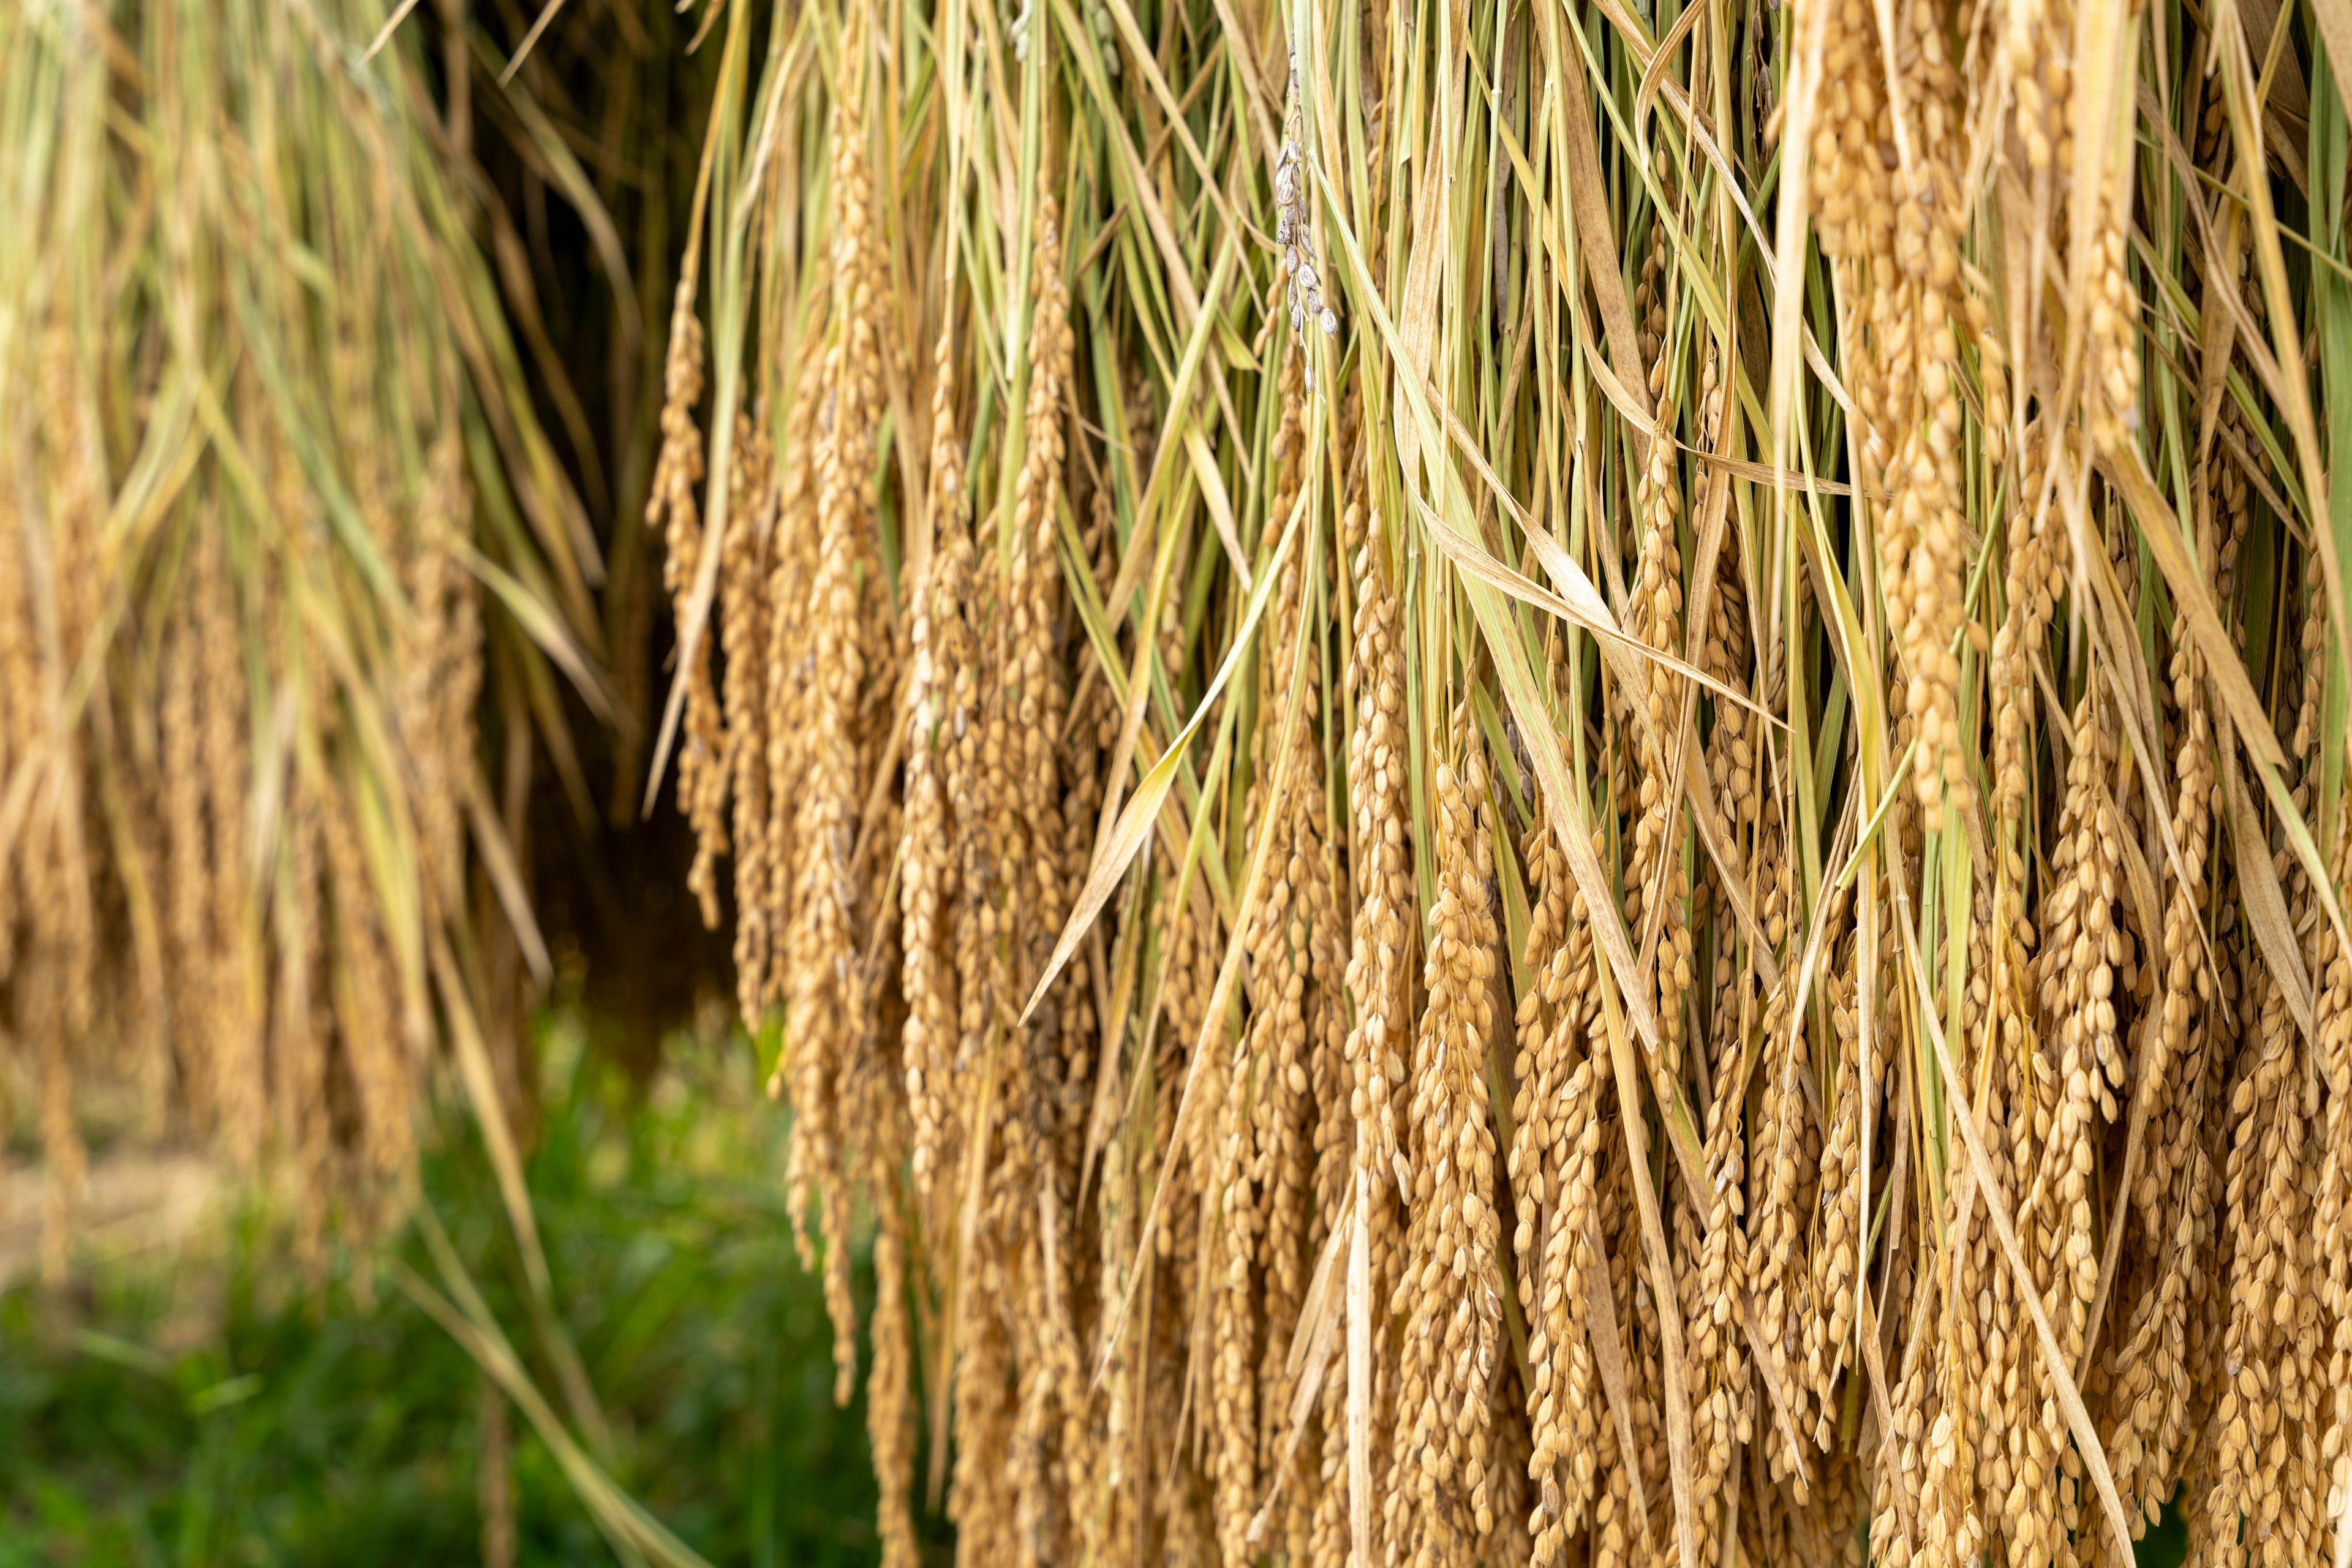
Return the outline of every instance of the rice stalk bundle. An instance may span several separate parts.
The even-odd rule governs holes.
[[[917,1489],[943,1498],[968,1562],[2117,1563],[2169,1502],[2200,1563],[2346,1562],[2352,1550],[2352,955],[2347,929],[2346,501],[2328,484],[2352,435],[2342,6],[2086,0],[1354,5],[1237,0],[822,1],[728,14],[696,243],[675,311],[659,496],[682,657],[663,732],[707,920],[733,920],[745,1021],[776,1028],[805,1257],[825,1268],[845,1399],[866,1373],[887,1563],[911,1564]],[[871,1366],[861,1370],[848,1251],[862,1206],[877,1228]]]
[[[418,1108],[429,1063],[447,1041],[467,1080],[496,1095],[482,1026],[484,926],[544,966],[512,842],[521,803],[495,794],[478,759],[502,748],[510,785],[525,781],[535,735],[561,730],[560,669],[594,689],[596,552],[584,512],[537,420],[490,271],[472,239],[463,92],[436,110],[414,35],[367,54],[388,10],[372,0],[63,5],[35,1],[0,15],[0,142],[8,151],[0,264],[0,1036],[39,1093],[53,1205],[47,1265],[62,1269],[82,1152],[76,1089],[133,1084],[149,1110],[212,1131],[236,1169],[291,1174],[299,1247],[312,1260],[334,1234],[368,1240],[413,1201]],[[501,700],[487,735],[476,714],[486,686]]]

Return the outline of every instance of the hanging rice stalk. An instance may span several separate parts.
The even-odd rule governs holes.
[[[478,757],[529,755],[535,729],[562,725],[558,669],[594,696],[596,552],[584,512],[538,424],[458,179],[466,131],[437,117],[413,34],[368,57],[387,9],[371,0],[16,6],[0,16],[0,141],[8,150],[0,260],[0,1035],[39,1089],[53,1198],[49,1266],[60,1268],[80,1158],[76,1089],[131,1082],[154,1110],[191,1116],[244,1171],[290,1170],[306,1254],[337,1233],[365,1239],[402,1215],[413,1197],[417,1110],[428,1062],[446,1041],[478,1106],[497,1116],[478,958],[486,919],[544,969],[511,838],[520,804],[495,805]],[[504,696],[492,734],[477,732],[485,683]]]
[[[2347,270],[2341,9],[2024,0],[1358,7],[1316,0],[1031,0],[1022,7],[822,1],[727,16],[728,75],[706,154],[707,239],[678,300],[662,498],[683,650],[668,742],[707,916],[735,920],[746,1022],[779,1019],[796,1187],[829,1279],[845,1399],[857,1373],[846,1253],[860,1203],[879,1228],[869,1396],[887,1563],[911,1564],[910,1497],[940,1489],[969,1563],[2117,1563],[2169,1502],[2200,1562],[2342,1563],[2352,1550],[2352,951],[2347,948],[2345,501],[2327,489],[2352,420],[2352,270]]]

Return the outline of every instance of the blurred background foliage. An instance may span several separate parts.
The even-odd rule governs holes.
[[[263,1194],[168,1258],[130,1256],[85,1270],[62,1296],[24,1280],[0,1294],[0,1565],[313,1564],[347,1568],[485,1561],[494,1475],[505,1470],[512,1564],[613,1562],[560,1466],[526,1422],[500,1409],[467,1352],[379,1272],[371,1283],[344,1258],[315,1283],[286,1262],[283,1208]],[[613,1428],[616,1479],[687,1544],[714,1563],[773,1568],[873,1561],[875,1497],[861,1408],[832,1405],[830,1340],[819,1283],[793,1259],[780,1181],[786,1117],[758,1090],[751,1044],[703,1008],[699,1026],[666,1034],[658,1068],[640,1082],[617,1064],[620,1026],[583,1004],[585,968],[573,959],[536,1025],[540,1133],[529,1171],[562,1311]],[[424,1196],[504,1324],[527,1321],[520,1260],[478,1137],[446,1115],[423,1164]],[[394,1251],[419,1277],[436,1278],[425,1242],[413,1233]],[[856,1274],[862,1305],[872,1285],[863,1255]]]
[[[284,1167],[247,1192],[219,1168],[208,1132],[94,1075],[75,1091],[92,1200],[63,1286],[34,1279],[45,1180],[39,1078],[4,1050],[0,1085],[0,1568],[19,1563],[530,1563],[616,1560],[565,1467],[462,1344],[397,1284],[401,1273],[449,1289],[423,1233],[437,1221],[525,1366],[572,1428],[609,1426],[591,1443],[614,1479],[686,1546],[717,1564],[860,1563],[873,1557],[873,1487],[859,1405],[835,1410],[822,1290],[793,1259],[779,1173],[788,1123],[758,1089],[751,1043],[726,1027],[727,942],[705,930],[683,888],[691,837],[674,813],[641,814],[648,705],[666,685],[671,655],[657,546],[642,521],[661,398],[662,345],[719,60],[697,45],[710,11],[648,0],[569,0],[514,64],[541,14],[539,0],[386,0],[346,8],[293,7],[356,68],[365,31],[397,12],[415,116],[502,308],[521,391],[598,547],[593,688],[527,669],[494,639],[483,672],[479,762],[558,967],[552,990],[533,982],[481,865],[470,867],[464,962],[506,1115],[520,1141],[562,1331],[535,1318],[521,1250],[467,1099],[445,1061],[434,1068],[419,1182],[424,1222],[357,1254],[342,1240],[304,1266],[289,1245],[302,1195]],[[97,0],[68,9],[120,76],[110,127],[139,151],[136,51],[156,0]],[[37,0],[0,30],[1,58],[21,69],[56,16]],[[575,1346],[591,1418],[565,1383]],[[184,26],[226,13],[199,4],[174,12]]]

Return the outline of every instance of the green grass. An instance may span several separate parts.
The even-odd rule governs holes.
[[[478,1563],[482,1377],[465,1352],[379,1272],[373,1303],[359,1299],[346,1258],[320,1282],[306,1282],[265,1213],[252,1210],[189,1259],[101,1268],[62,1297],[23,1287],[0,1297],[0,1566],[411,1565]],[[664,1068],[640,1090],[586,1043],[593,1026],[576,1008],[558,1007],[538,1027],[544,1108],[529,1171],[562,1311],[615,1430],[616,1476],[657,1518],[716,1565],[848,1564],[875,1560],[874,1500],[861,1406],[832,1406],[829,1333],[818,1282],[794,1261],[781,1192],[785,1116],[757,1093],[749,1042],[673,1036]],[[424,1170],[425,1193],[541,1385],[554,1399],[553,1373],[532,1350],[520,1268],[488,1165],[469,1128],[448,1119]],[[614,1562],[550,1452],[517,1412],[510,1416],[518,1564]],[[425,1247],[412,1235],[398,1252],[421,1277],[438,1279]]]

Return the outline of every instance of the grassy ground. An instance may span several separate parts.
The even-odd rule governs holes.
[[[481,1562],[485,1381],[465,1352],[405,1297],[380,1283],[372,1303],[357,1300],[347,1262],[322,1282],[303,1279],[264,1215],[248,1211],[173,1259],[102,1264],[63,1298],[21,1285],[0,1296],[0,1565],[407,1565]],[[832,1406],[829,1336],[817,1282],[795,1263],[781,1197],[783,1116],[757,1093],[749,1044],[677,1036],[654,1082],[639,1090],[585,1044],[590,1024],[576,1008],[556,1008],[540,1026],[544,1113],[530,1173],[564,1318],[615,1429],[618,1479],[714,1565],[818,1565],[873,1560],[873,1496],[861,1409]],[[425,1193],[519,1348],[529,1346],[520,1265],[477,1140],[453,1121],[425,1165]],[[509,1415],[517,1564],[614,1562],[547,1447],[515,1414]],[[436,1277],[424,1247],[411,1237],[401,1255],[421,1276]],[[552,1397],[553,1374],[534,1356],[533,1377]]]

